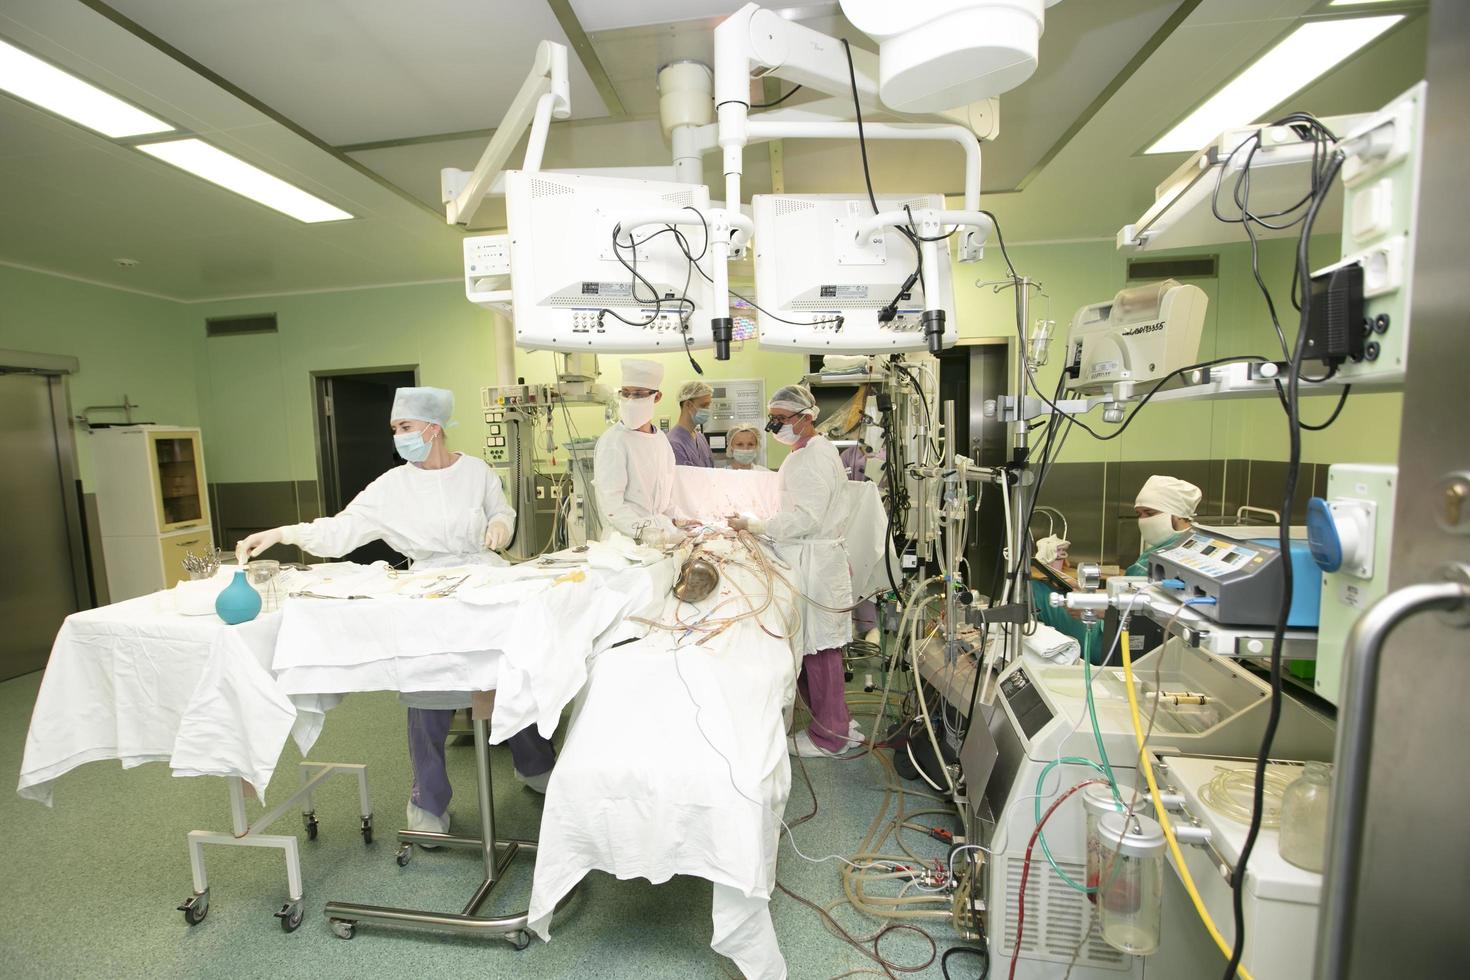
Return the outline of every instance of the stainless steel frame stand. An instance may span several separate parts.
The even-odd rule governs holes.
[[[484,878],[463,910],[456,914],[336,902],[327,902],[325,913],[335,934],[344,940],[353,938],[357,924],[376,923],[404,928],[505,938],[517,949],[525,949],[531,940],[527,929],[527,912],[493,918],[479,917],[478,911],[490,896],[513,860],[521,853],[534,853],[538,845],[533,841],[496,839],[487,722],[476,715],[473,722],[476,757],[477,794],[481,818],[481,837],[473,838],[417,831],[401,831],[398,836],[401,845],[396,860],[401,868],[410,862],[414,843],[480,851],[484,865]]]
[[[288,886],[287,901],[275,915],[286,932],[293,932],[300,926],[303,915],[303,891],[298,838],[294,835],[269,835],[262,832],[299,804],[309,841],[317,839],[318,827],[312,795],[319,783],[334,775],[350,775],[357,779],[361,820],[360,829],[365,845],[373,841],[372,812],[365,765],[302,761],[300,766],[303,784],[295,793],[251,824],[247,818],[244,781],[238,776],[227,777],[233,830],[229,833],[199,830],[189,831],[187,839],[193,879],[193,893],[178,907],[189,926],[200,924],[208,914],[210,895],[204,852],[204,844],[274,848],[284,851]]]

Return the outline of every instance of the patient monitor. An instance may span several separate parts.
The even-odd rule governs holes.
[[[752,201],[756,228],[755,255],[760,347],[807,353],[887,353],[927,349],[922,316],[927,306],[943,310],[948,321],[955,322],[948,240],[937,242],[937,303],[926,303],[921,281],[913,278],[917,265],[915,246],[891,225],[860,235],[859,224],[873,217],[873,206],[867,198],[842,195],[755,195]],[[940,195],[878,196],[879,212],[943,210]],[[943,337],[944,347],[953,346],[958,332],[950,328]]]
[[[1112,300],[1083,307],[1074,315],[1069,332],[1066,366],[1068,391],[1080,393],[1103,393],[1124,385],[1116,394],[1129,397],[1135,385],[1157,381],[1172,372],[1197,362],[1208,297],[1201,288],[1171,279],[1119,291]]]
[[[561,173],[511,171],[506,174],[509,256],[516,345],[531,350],[634,352],[711,347],[711,285],[691,262],[674,233],[664,226],[632,228],[641,214],[687,212],[696,224],[679,229],[695,259],[707,249],[695,212],[709,212],[708,190],[703,185]]]

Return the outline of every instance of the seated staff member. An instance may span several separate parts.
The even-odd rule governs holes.
[[[768,468],[759,464],[761,444],[763,434],[757,426],[749,423],[737,423],[727,431],[725,453],[729,461],[729,469],[743,471],[769,472]]]
[[[733,515],[729,519],[730,527],[770,536],[783,560],[795,571],[797,586],[804,595],[800,651],[804,655],[797,688],[812,713],[812,725],[791,739],[790,751],[802,757],[836,756],[858,745],[863,739],[846,705],[843,648],[852,639],[852,583],[844,538],[846,509],[839,505],[848,475],[834,446],[814,430],[819,410],[809,389],[794,384],[780,389],[768,404],[770,427],[776,427],[775,438],[792,449],[778,470],[781,505],[779,512],[765,521]]]
[[[679,418],[669,431],[668,440],[673,450],[676,465],[713,468],[715,464],[711,448],[699,428],[707,425],[711,417],[712,390],[710,385],[700,380],[691,380],[681,387],[678,397],[680,412]]]
[[[1135,507],[1143,550],[1138,559],[1124,571],[1127,576],[1147,575],[1148,560],[1154,553],[1174,547],[1182,540],[1189,529],[1203,495],[1201,489],[1192,484],[1166,475],[1153,475],[1146,482],[1136,498]]]
[[[482,458],[448,450],[443,437],[452,417],[455,396],[446,389],[427,387],[397,388],[389,416],[396,451],[407,462],[378,476],[337,515],[259,532],[236,544],[240,564],[277,544],[295,545],[317,557],[336,558],[378,539],[412,560],[414,568],[450,567],[467,564],[507,564],[493,552],[506,547],[514,530],[515,512],[507,502],[499,479]],[[407,814],[409,830],[448,833],[448,807],[452,794],[445,764],[445,744],[454,709],[408,708],[409,751],[413,775]],[[508,739],[517,778],[543,794],[556,756],[551,744],[533,726]]]
[[[619,419],[598,438],[594,452],[594,496],[605,533],[615,531],[658,548],[673,545],[684,538],[671,519],[675,461],[669,438],[652,423],[656,404],[661,400],[662,364],[646,359],[626,358],[621,361],[622,385],[619,391]]]
[[[1149,558],[1155,553],[1175,546],[1189,529],[1202,495],[1200,488],[1177,478],[1156,474],[1148,479],[1137,495],[1134,508],[1144,550],[1136,561],[1123,573],[1130,576],[1147,576]],[[1086,624],[1073,617],[1066,609],[1050,607],[1049,596],[1054,590],[1048,582],[1032,579],[1031,593],[1038,620],[1079,641],[1083,653],[1096,665],[1106,653],[1101,647],[1102,627],[1100,623]]]

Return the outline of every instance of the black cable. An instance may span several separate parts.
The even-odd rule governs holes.
[[[637,255],[637,246],[671,230],[671,225],[638,241],[630,233],[628,246],[621,243],[618,238],[622,225],[615,225],[611,232],[615,258],[628,270],[633,278],[630,288],[630,295],[635,303],[643,303],[647,302],[636,296],[637,283],[641,282],[653,296],[654,312],[648,319],[641,321],[630,320],[609,308],[601,308],[597,311],[600,317],[609,313],[616,319],[629,326],[646,327],[656,322],[662,313],[662,306],[665,301],[647,278],[637,271],[636,265]],[[681,308],[687,303],[691,314],[695,307],[693,301],[688,299],[687,294],[674,302]],[[631,248],[633,253],[633,265],[622,257],[622,248]]]
[[[1298,421],[1301,428],[1310,431],[1322,431],[1330,427],[1339,417],[1348,399],[1352,386],[1345,384],[1336,406],[1330,415],[1323,423],[1315,425]]]
[[[795,326],[816,326],[834,323],[839,330],[846,319],[840,314],[829,318],[807,321],[797,321],[786,319],[765,309],[752,300],[727,286],[727,293],[746,303],[762,314],[782,323]],[[698,258],[702,258],[704,253],[697,257],[692,256],[685,241],[683,248],[685,256],[693,264],[693,268],[708,282],[713,285],[714,279],[697,264]],[[707,221],[696,209],[692,209],[699,215],[705,228],[706,248],[709,236]]]
[[[764,109],[779,106],[798,92],[804,87],[801,83],[797,85],[773,101],[766,103],[752,104],[747,107],[750,109]]]
[[[1305,213],[1278,224],[1265,219],[1286,217],[1301,209],[1320,194],[1324,185],[1322,168],[1326,160],[1326,148],[1329,142],[1335,141],[1335,135],[1316,118],[1306,113],[1292,113],[1270,124],[1274,126],[1299,124],[1311,137],[1313,142],[1313,156],[1308,193],[1300,199],[1282,210],[1257,214],[1251,211],[1249,204],[1251,168],[1256,153],[1262,146],[1262,129],[1257,129],[1233,149],[1222,162],[1211,196],[1211,211],[1220,222],[1240,224],[1247,235],[1251,249],[1253,276],[1264,298],[1284,357],[1290,360],[1287,340],[1277,315],[1273,298],[1262,277],[1259,266],[1259,243],[1254,226],[1272,230],[1283,230],[1294,226],[1305,218]],[[1238,217],[1228,217],[1219,209],[1219,199],[1226,172],[1235,156],[1249,146],[1236,177],[1231,196],[1238,210]],[[1297,273],[1294,269],[1292,293],[1295,298]]]
[[[922,242],[937,242],[947,240],[959,231],[961,226],[957,225],[949,232],[945,234],[936,236],[926,236],[920,235],[914,227],[914,219],[912,214],[911,205],[905,203],[904,210],[909,219],[909,226],[915,240]]]
[[[1311,302],[1309,253],[1311,232],[1323,201],[1345,158],[1339,149],[1331,155],[1316,194],[1302,220],[1297,249],[1297,277],[1301,314],[1287,385],[1289,456],[1278,533],[1279,560],[1282,568],[1281,600],[1273,633],[1270,661],[1270,698],[1268,715],[1255,765],[1251,818],[1231,880],[1234,941],[1231,956],[1224,974],[1225,980],[1234,980],[1242,957],[1245,942],[1244,887],[1248,864],[1259,835],[1263,815],[1265,774],[1280,719],[1283,694],[1283,644],[1293,601],[1294,579],[1291,556],[1290,519],[1301,468],[1302,445],[1299,412],[1300,370],[1304,357]]]
[[[873,188],[866,145],[864,125],[858,90],[856,85],[854,65],[848,40],[843,39],[842,43],[846,57],[859,139],[861,159],[867,195],[875,216],[880,213]],[[886,312],[890,321],[894,314],[888,311],[895,311],[904,294],[911,288],[914,281],[922,281],[923,267],[922,249],[916,234],[902,227],[895,228],[908,239],[916,254],[916,269],[895,296],[893,300],[880,311],[880,322],[886,322],[882,318]]]
[[[984,980],[988,977],[990,962],[988,950],[983,948],[976,947],[956,946],[945,951],[941,957],[941,969],[945,980],[953,980],[948,969],[948,962],[951,956],[957,954],[967,954],[979,956],[983,958],[979,980]]]

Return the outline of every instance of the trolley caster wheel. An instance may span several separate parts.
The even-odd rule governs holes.
[[[405,843],[400,846],[396,856],[396,861],[399,867],[406,867],[412,859],[413,855],[413,845],[410,843]]]
[[[330,926],[334,935],[343,940],[350,940],[354,938],[356,922],[349,920],[343,920],[334,918],[330,920]]]
[[[280,920],[282,930],[290,934],[299,928],[303,919],[302,904],[300,900],[283,905],[280,911],[273,915]]]
[[[373,843],[373,826],[372,815],[361,817],[361,832],[364,844],[369,845]]]
[[[317,840],[319,827],[314,811],[303,813],[303,821],[308,840],[313,841]]]
[[[530,936],[528,932],[524,930],[516,930],[516,931],[506,934],[505,939],[518,951],[524,951],[530,944]]]
[[[191,926],[197,925],[206,918],[209,908],[209,897],[207,889],[202,893],[196,894],[185,900],[183,904],[177,907],[179,911],[183,912],[186,923]]]

